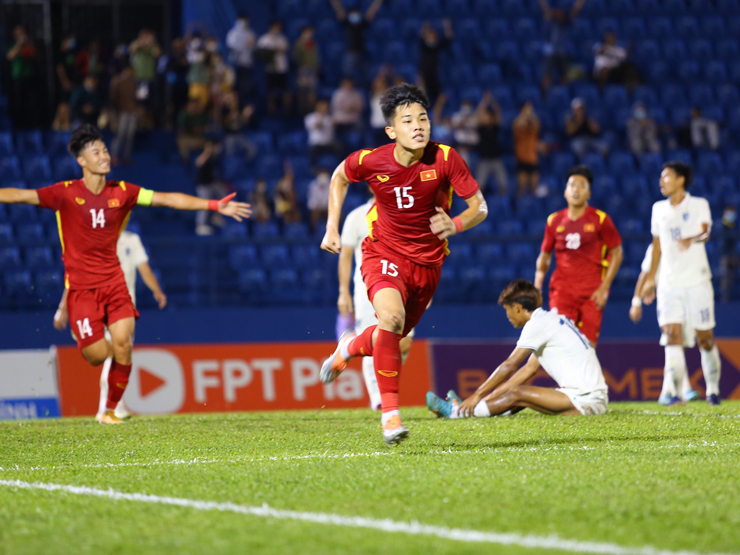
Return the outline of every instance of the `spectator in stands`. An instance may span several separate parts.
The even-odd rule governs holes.
[[[737,209],[733,206],[726,206],[722,216],[722,226],[720,230],[721,249],[720,268],[721,281],[720,288],[723,301],[730,301],[738,268],[740,266],[740,260],[737,249],[737,234],[736,230],[737,218]]]
[[[112,145],[112,164],[116,166],[119,162],[119,156],[123,147],[123,162],[130,164],[134,138],[137,126],[138,108],[136,97],[137,87],[134,68],[127,66],[119,75],[113,78],[110,89],[110,101],[117,120],[117,133]]]
[[[253,160],[257,154],[257,146],[245,136],[244,132],[251,124],[255,109],[254,105],[250,104],[240,110],[239,107],[238,95],[233,90],[226,98],[225,110],[222,124],[224,131],[224,137],[223,142],[226,153],[232,155],[238,150],[244,153],[248,160]]]
[[[719,127],[719,123],[704,117],[700,108],[694,107],[691,111],[690,129],[692,146],[696,149],[707,149],[716,150],[720,147]]]
[[[481,188],[486,192],[488,179],[490,175],[494,176],[499,194],[506,195],[508,187],[508,179],[499,142],[499,135],[501,120],[501,111],[500,107],[490,92],[486,91],[478,107],[477,122],[478,126],[477,130],[479,137],[478,151],[479,157],[476,179]]]
[[[218,52],[210,53],[209,60],[209,69],[212,104],[212,115],[215,128],[221,128],[222,124],[222,119],[224,112],[228,110],[227,104],[234,89],[235,79],[235,75],[234,71],[230,66],[226,64],[221,56]]]
[[[466,162],[470,165],[470,156],[472,151],[478,146],[480,139],[478,132],[478,122],[477,113],[472,101],[468,99],[462,101],[459,111],[453,114],[451,122],[454,132],[454,137],[457,144],[457,150]]]
[[[40,108],[37,91],[37,64],[38,54],[37,49],[33,41],[29,36],[24,26],[18,25],[13,28],[14,45],[8,50],[6,57],[10,63],[11,89],[11,115],[15,126],[19,129],[38,127]]]
[[[191,150],[199,150],[204,148],[206,140],[205,133],[205,128],[207,124],[207,116],[203,107],[197,98],[191,98],[186,106],[178,116],[176,142],[182,161],[188,164]]]
[[[158,92],[156,88],[157,66],[161,50],[154,33],[148,29],[142,29],[137,38],[130,44],[129,49],[130,60],[135,72],[135,76],[138,84],[137,98],[145,106],[149,113],[146,115],[150,118],[154,117],[152,111],[156,109]]]
[[[274,195],[274,199],[275,215],[286,224],[300,223],[301,219],[301,213],[297,206],[297,200],[294,183],[294,175],[290,161],[286,160],[284,163],[284,175],[277,183]]]
[[[627,50],[618,44],[616,35],[612,32],[607,32],[603,42],[595,44],[593,49],[594,57],[594,78],[601,87],[605,86],[608,83],[623,83],[624,65],[627,59]]]
[[[265,223],[270,221],[272,212],[272,206],[267,193],[267,181],[263,178],[258,178],[255,183],[255,189],[249,196],[249,201],[253,211],[250,219],[259,223]]]
[[[227,195],[228,191],[219,178],[221,146],[216,141],[206,140],[202,151],[196,159],[195,164],[197,169],[196,190],[197,196],[208,200],[220,199]],[[223,218],[216,212],[202,210],[196,213],[196,234],[202,236],[212,235],[213,231],[212,225],[219,227],[223,226]]]
[[[314,111],[305,117],[305,125],[308,135],[308,144],[310,151],[311,163],[315,165],[319,157],[323,154],[337,154],[337,147],[335,141],[334,122],[329,110],[329,103],[325,100],[321,99],[317,103]]]
[[[566,135],[570,140],[570,148],[579,158],[588,152],[596,151],[600,153],[604,156],[608,153],[608,144],[600,138],[601,128],[598,122],[593,118],[587,115],[586,111],[585,104],[581,98],[575,98],[571,103],[571,114],[566,116],[565,127]]]
[[[167,107],[168,113],[168,120],[171,121],[173,115],[179,114],[186,104],[189,96],[188,74],[190,69],[190,65],[187,58],[187,42],[182,38],[177,38],[173,40],[167,61],[166,68],[170,85],[170,102]]]
[[[330,172],[324,168],[320,168],[317,172],[316,178],[309,184],[307,205],[310,212],[311,222],[311,230],[315,230],[318,223],[326,220],[328,213],[329,191],[330,190],[331,178]]]
[[[293,59],[297,68],[298,106],[301,115],[307,114],[316,102],[316,93],[319,81],[320,63],[320,58],[317,45],[314,36],[314,28],[310,25],[304,28],[293,49]]]
[[[73,35],[68,35],[62,41],[57,57],[56,69],[57,81],[57,97],[58,103],[53,128],[59,130],[70,127],[70,111],[69,104],[72,93],[79,85],[81,80],[80,73],[76,60],[77,50],[76,37]]]
[[[447,99],[446,95],[443,93],[438,96],[433,109],[432,122],[433,122],[432,131],[432,140],[440,143],[447,144],[454,142],[454,130],[452,126],[451,118],[444,115],[444,109]]]
[[[366,28],[374,19],[384,0],[374,0],[367,10],[364,15],[356,6],[347,11],[345,10],[340,0],[329,0],[336,13],[338,20],[345,26],[345,44],[343,66],[343,75],[354,79],[357,83],[363,83],[365,77],[364,73],[365,37],[364,33]]]
[[[627,128],[630,150],[636,155],[640,155],[646,152],[660,152],[660,143],[657,137],[657,127],[655,123],[647,114],[646,108],[643,103],[637,102],[633,107],[632,114],[627,123]]]
[[[188,88],[188,99],[196,98],[203,108],[210,103],[210,84],[209,57],[205,47],[205,42],[198,34],[191,38],[188,44],[187,51],[187,59],[189,63],[189,68],[187,76]]]
[[[569,37],[573,22],[584,5],[585,0],[575,0],[569,12],[559,8],[552,8],[546,0],[539,0],[545,22],[547,37],[544,45],[545,67],[542,84],[545,91],[549,88],[556,77],[561,84],[566,84],[570,63],[568,47]]]
[[[288,54],[290,47],[288,40],[282,32],[282,22],[274,21],[271,25],[269,31],[258,39],[257,46],[259,57],[266,63],[267,79],[267,99],[269,115],[274,116],[277,112],[277,102],[282,101],[283,116],[287,114],[290,109],[291,97],[288,85],[288,77],[289,65]]]
[[[436,29],[427,21],[423,22],[420,37],[419,75],[428,96],[431,105],[434,105],[441,91],[441,87],[439,77],[439,53],[450,46],[451,42],[454,38],[454,33],[451,21],[448,19],[443,20],[444,37],[440,38]]]
[[[254,50],[256,43],[256,35],[250,27],[250,22],[248,17],[242,13],[237,19],[234,26],[228,33],[226,39],[226,44],[229,49],[229,62],[234,66],[236,75],[236,88],[240,106],[245,106],[252,100],[253,80]]]
[[[333,92],[331,102],[331,110],[336,132],[341,135],[353,131],[359,130],[362,122],[362,114],[364,107],[364,102],[362,94],[355,87],[352,79],[346,77],[342,79],[339,88]]]
[[[73,92],[71,97],[70,104],[71,119],[74,127],[77,127],[83,124],[89,124],[96,125],[102,109],[102,100],[97,89],[98,85],[98,81],[96,77],[91,74],[84,78],[82,86],[78,86]]]
[[[391,67],[387,65],[383,65],[374,79],[371,85],[370,110],[370,126],[373,131],[373,143],[379,146],[390,141],[385,131],[387,124],[380,105],[380,100],[383,94],[390,86],[391,77],[393,73]]]
[[[531,101],[527,101],[523,105],[519,114],[513,122],[514,147],[517,164],[517,172],[518,192],[520,196],[530,192],[534,194],[539,184],[539,174],[538,143],[541,123],[535,112]]]

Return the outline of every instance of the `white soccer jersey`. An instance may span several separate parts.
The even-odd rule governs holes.
[[[117,244],[117,253],[124,275],[125,281],[131,297],[133,304],[136,305],[136,282],[138,266],[149,260],[146,252],[141,242],[140,238],[137,234],[124,230],[119,237]]]
[[[355,265],[353,278],[355,295],[359,292],[366,296],[366,289],[361,275],[362,253],[361,245],[364,240],[369,234],[369,230],[366,216],[375,201],[372,199],[366,203],[351,211],[346,218],[341,235],[341,245],[354,249]]]
[[[595,351],[588,340],[569,319],[556,313],[538,307],[522,330],[517,347],[532,350],[543,368],[558,384],[560,388],[576,391],[581,395],[596,391],[608,390]]]
[[[678,249],[678,239],[699,236],[702,232],[702,224],[707,224],[711,230],[712,222],[710,208],[706,199],[692,196],[687,192],[685,198],[677,206],[672,206],[668,199],[656,202],[652,209],[651,230],[652,236],[660,238],[661,252],[660,280],[664,287],[675,289],[684,289],[693,287],[703,282],[710,281],[712,277],[704,243],[693,243],[685,252]]]

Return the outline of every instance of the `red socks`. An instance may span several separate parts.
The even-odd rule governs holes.
[[[382,412],[396,411],[399,407],[398,397],[399,385],[399,376],[402,365],[400,342],[402,335],[379,329],[373,355],[375,372],[381,396]]]
[[[348,344],[347,348],[349,355],[353,357],[364,356],[373,356],[373,351],[372,336],[378,325],[374,325],[369,327]]]
[[[130,375],[132,368],[132,364],[123,365],[113,360],[111,366],[108,377],[108,394],[106,404],[106,408],[110,410],[114,410],[121,399],[124,392],[128,384]]]

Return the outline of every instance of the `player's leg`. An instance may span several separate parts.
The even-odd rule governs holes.
[[[512,388],[500,396],[483,400],[475,407],[474,416],[481,417],[501,415],[514,409],[529,408],[545,414],[581,414],[568,396],[564,393],[555,389],[532,386],[521,385]]]
[[[108,410],[106,405],[108,394],[108,379],[113,359],[110,355],[105,361],[102,368],[99,381],[100,388],[99,405],[97,414],[97,418],[100,419],[104,413]],[[110,342],[111,338],[109,332],[106,331],[106,340]]]
[[[595,349],[600,333],[600,329],[602,324],[603,314],[603,310],[598,308],[593,300],[589,298],[583,300],[579,310],[579,320],[576,322],[580,331],[589,341]]]
[[[687,377],[687,368],[683,343],[683,335],[682,324],[685,320],[686,315],[685,306],[685,295],[683,290],[672,289],[664,287],[659,287],[657,295],[657,307],[659,324],[665,337],[665,344],[664,385],[665,395],[660,395],[659,404],[668,405],[683,401],[681,397],[684,381]]]
[[[707,400],[710,405],[719,405],[719,384],[721,373],[721,360],[718,347],[715,342],[713,329],[716,325],[714,311],[714,294],[711,281],[687,290],[687,300],[689,316],[696,332],[696,336],[700,350],[702,370],[705,379]]]
[[[366,290],[362,287],[362,291],[355,291],[354,301],[355,315],[355,333],[359,336],[368,328],[377,326],[378,321],[375,315],[375,310],[367,296]],[[370,405],[373,410],[380,410],[381,402],[380,393],[375,373],[373,360],[372,357],[364,357],[362,361],[362,366],[363,376],[370,401]]]
[[[110,344],[105,337],[105,313],[96,296],[96,290],[70,290],[68,297],[68,310],[70,327],[83,357],[92,366],[100,366],[112,352]]]

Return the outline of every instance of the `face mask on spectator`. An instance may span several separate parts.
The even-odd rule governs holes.
[[[359,24],[362,20],[362,16],[360,12],[355,11],[348,14],[348,21],[352,24]]]
[[[646,111],[642,108],[637,108],[634,113],[635,118],[641,120],[646,118]]]

